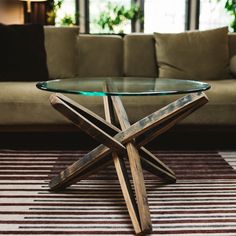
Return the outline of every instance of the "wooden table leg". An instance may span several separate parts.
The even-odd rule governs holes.
[[[124,159],[121,155],[120,157],[117,152],[113,152],[112,155],[114,164],[118,178],[121,188],[125,201],[131,220],[132,223],[136,234],[139,235],[143,232],[142,231],[140,224],[140,219],[138,211],[138,208],[135,199],[131,185],[128,175]],[[103,98],[105,115],[106,121],[112,124],[112,123],[116,122],[113,120],[115,120],[114,113],[111,101],[111,97],[105,96]]]
[[[159,177],[168,183],[175,183],[176,181],[176,177],[174,172],[149,151],[146,149],[142,147],[139,151],[141,158],[142,167],[146,170]]]
[[[181,106],[178,110],[174,112],[174,114],[169,116],[161,123],[159,125],[137,137],[136,143],[137,142],[139,147],[144,146],[157,137],[166,132],[173,127],[179,122],[184,119],[196,110],[208,102],[208,98],[206,97],[204,93],[203,93],[199,96],[195,97],[189,105],[184,107]]]
[[[122,131],[112,124],[116,122],[115,121],[114,113],[112,105],[111,97],[104,96],[104,102],[106,121],[91,111],[67,97],[61,94],[55,94],[57,95],[52,97],[51,101],[54,107],[61,112],[66,116],[68,116],[69,112],[65,110],[70,108],[67,107],[70,107],[82,115],[83,117],[91,122],[95,123],[97,127],[104,130],[108,135],[113,136]],[[143,168],[160,177],[164,180],[172,183],[176,181],[175,174],[162,162],[157,158],[149,151],[145,147],[140,147],[139,149],[141,157],[141,161]],[[158,164],[157,169],[153,166]],[[170,175],[165,171],[170,172]],[[64,102],[65,106],[61,103]],[[102,162],[98,165],[101,166]],[[85,132],[89,132],[86,129]],[[101,141],[100,139],[96,141]],[[148,161],[145,160],[148,158]]]
[[[112,97],[112,104],[110,98],[104,96],[104,104],[107,122],[87,109],[76,103],[70,101],[61,95],[52,95],[51,102],[54,107],[75,124],[94,138],[104,143],[99,146],[63,171],[50,182],[50,186],[52,190],[58,190],[89,176],[111,162],[111,158],[109,154],[111,154],[115,167],[130,217],[136,234],[140,235],[150,232],[152,228],[145,185],[142,171],[142,167],[170,182],[175,182],[176,179],[173,171],[150,152],[142,146],[150,141],[173,126],[179,121],[204,104],[208,101],[206,96],[202,93],[188,95],[172,103],[137,122],[131,126],[130,125],[126,112],[121,101],[120,97]],[[134,196],[128,176],[124,160],[121,151],[125,151],[124,145],[126,146],[136,197],[136,201]],[[111,124],[114,117],[112,110],[114,106],[122,131]]]
[[[175,116],[168,119],[161,125],[157,126],[157,128],[152,129],[144,134],[139,136],[136,141],[141,156],[141,160],[143,168],[158,176],[162,178],[166,181],[172,183],[176,181],[176,177],[172,170],[168,167],[149,151],[145,148],[141,146],[151,141],[152,139],[165,132],[172,127],[178,122],[183,119],[204,104],[208,100],[204,99],[197,100],[192,102],[191,108],[182,109],[181,112],[176,112]],[[111,123],[104,122],[106,121],[101,118],[94,113],[70,99],[61,94],[57,94],[57,98],[60,99],[77,111],[87,119],[91,122],[96,123],[96,126],[102,129],[108,133],[108,135],[113,136],[122,130],[119,129]],[[107,102],[110,100],[105,95],[104,99],[107,100],[106,105],[107,109],[112,109],[111,102]],[[111,115],[110,119],[115,119]],[[86,129],[85,132],[89,132]],[[100,142],[101,140],[96,139]],[[105,113],[108,114],[108,112]]]
[[[137,137],[137,148],[150,141],[149,135],[146,137],[145,133],[149,133],[152,138],[156,137],[171,127],[178,121],[186,116],[194,110],[206,103],[208,100],[204,93],[198,93],[194,94],[190,94],[172,103],[137,122],[127,129],[116,134],[113,138],[119,142],[125,144],[131,141]],[[101,145],[96,148],[87,154],[85,156],[68,167],[58,175],[51,180],[50,187],[53,190],[58,190],[66,187],[76,182],[86,176],[87,176],[86,171],[93,173],[102,165],[100,164],[110,160],[106,157],[113,151],[108,147]],[[74,123],[78,125],[77,112],[72,109],[68,109],[66,113],[62,105],[58,106],[54,98],[55,96],[61,98],[62,95],[55,94],[51,96],[51,102],[54,107],[65,116]],[[100,125],[110,132],[117,132],[120,130],[113,127],[101,118],[97,119],[90,114],[83,111],[82,113],[86,113],[86,116],[91,118],[96,119],[96,123]],[[142,134],[144,139],[138,140],[138,139]],[[67,106],[70,101],[66,101]],[[74,103],[71,108],[75,108]],[[60,100],[64,101],[64,98]]]
[[[115,151],[126,151],[126,148],[119,142],[96,125],[94,124],[89,120],[81,114],[77,112],[70,106],[64,102],[59,98],[56,96],[52,96],[51,98],[51,102],[57,110],[59,110],[67,117],[71,117],[71,119],[73,119],[75,124],[85,132],[96,140],[102,143],[108,147]]]
[[[143,173],[141,163],[140,157],[138,151],[133,142],[130,142],[126,144],[126,145],[131,172],[132,177],[133,181],[138,208],[140,220],[142,231],[146,232],[147,233],[152,231],[152,224],[151,219],[148,202],[146,190]],[[122,130],[125,130],[130,127],[130,123],[129,122],[128,117],[121,101],[120,97],[114,96],[112,98],[113,105],[120,124]]]

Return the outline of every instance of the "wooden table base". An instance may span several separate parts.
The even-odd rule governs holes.
[[[189,94],[175,101],[135,123],[130,125],[126,112],[119,96],[104,96],[105,120],[91,111],[65,96],[61,94],[55,94],[51,95],[50,99],[52,106],[66,117],[82,130],[102,144],[68,167],[50,181],[50,190],[59,190],[88,177],[112,162],[113,161],[127,208],[136,234],[143,235],[152,231],[152,226],[145,184],[142,169],[143,168],[156,175],[169,183],[174,183],[176,179],[174,172],[143,146],[172,127],[178,122],[209,101],[203,92]],[[130,168],[134,188],[132,189],[131,183],[128,176],[127,168]],[[114,126],[115,114],[117,116],[121,129]],[[125,164],[124,158],[128,157],[129,167]]]

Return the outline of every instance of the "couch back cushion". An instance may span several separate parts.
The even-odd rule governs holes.
[[[228,35],[228,30],[227,26],[222,28],[200,31],[189,31],[181,33],[171,34],[165,34],[155,33],[154,35],[156,42],[157,62],[159,66],[160,77],[165,78],[194,79],[192,80],[208,80],[225,79],[229,78],[229,58]]]
[[[156,62],[155,47],[155,42],[153,34],[129,34],[124,37],[124,76],[135,76],[158,77],[158,67]],[[230,58],[236,55],[236,33],[230,33],[228,37],[229,37],[229,53]],[[233,67],[232,69],[230,68],[231,72],[233,68],[234,75],[236,72],[236,60],[233,61],[235,62],[230,64],[230,67]]]
[[[79,76],[83,77],[104,76],[123,76],[123,41],[120,36],[96,35],[85,35],[87,34],[78,36],[77,46],[78,48],[78,72]]]
[[[73,77],[77,75],[77,61],[76,46],[76,42],[79,31],[79,27],[61,27],[45,26],[44,31],[45,29],[45,45],[47,53],[47,61],[49,73],[49,78],[62,78]]]
[[[126,76],[147,77],[157,77],[158,75],[158,70],[156,61],[155,50],[155,43],[154,38],[152,34],[129,34],[124,37],[124,75]]]

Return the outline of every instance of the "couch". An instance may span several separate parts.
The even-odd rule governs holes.
[[[45,46],[47,54],[47,62],[50,79],[63,79],[72,78],[78,76],[86,77],[95,76],[118,76],[135,77],[158,77],[158,69],[156,61],[155,46],[153,35],[145,34],[129,34],[123,37],[115,35],[89,35],[83,34],[79,35],[79,28],[75,27],[68,28],[66,27],[57,28],[53,27],[45,27]],[[0,82],[1,93],[0,94],[0,107],[1,111],[0,120],[0,132],[33,131],[75,131],[74,126],[68,121],[63,116],[53,109],[49,103],[50,92],[42,91],[36,88],[36,82],[32,80],[32,82],[16,81],[18,82]],[[234,78],[223,80],[220,79],[209,81],[211,88],[207,93],[210,102],[178,124],[179,129],[202,129],[207,127],[213,130],[227,129],[233,131],[236,127],[236,81]],[[130,119],[132,123],[174,100],[179,96],[173,96],[131,97],[122,97]],[[101,97],[88,97],[73,95],[67,95],[99,115],[104,117],[103,105]],[[230,57],[236,55],[236,34],[228,34],[229,39]]]

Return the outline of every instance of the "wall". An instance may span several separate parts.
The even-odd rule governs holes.
[[[15,1],[8,3],[10,2],[2,1],[0,0],[0,22],[6,24],[20,24],[24,23],[24,17],[23,6],[22,2],[19,2]]]

